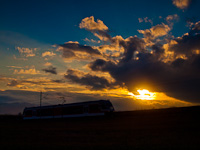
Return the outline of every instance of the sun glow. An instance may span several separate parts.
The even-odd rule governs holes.
[[[142,90],[138,90],[136,91],[140,94],[134,96],[138,99],[145,100],[154,100],[156,98],[156,94],[148,91],[149,90],[144,89]]]
[[[136,98],[136,99],[145,100],[152,100],[156,99],[156,93],[150,92],[148,90],[144,89],[142,90],[137,90],[138,94],[134,94],[130,92],[127,94]]]

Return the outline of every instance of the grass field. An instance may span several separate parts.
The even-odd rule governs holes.
[[[112,117],[107,117],[79,118],[60,120],[38,120],[24,121],[15,116],[0,116],[0,150],[13,149],[23,149],[30,150],[43,149],[47,150],[52,149],[64,149],[68,150],[81,149],[79,150],[86,149],[100,150],[109,149],[121,150],[132,149],[146,149],[150,150],[155,149],[200,149],[200,106],[195,107],[177,108],[154,110],[148,110],[125,112],[115,112]]]

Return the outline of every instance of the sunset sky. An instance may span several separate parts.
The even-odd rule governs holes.
[[[43,100],[42,105],[60,104],[103,99],[109,99],[113,104],[117,111],[145,109],[175,107],[199,105],[200,101],[200,18],[200,1],[196,0],[137,0],[139,1],[128,0],[118,1],[112,0],[90,1],[92,0],[78,1],[51,0],[49,1],[40,0],[30,1],[21,1],[8,0],[0,2],[0,114],[16,114],[22,111],[24,107],[35,106],[39,106],[39,93],[43,91]]]

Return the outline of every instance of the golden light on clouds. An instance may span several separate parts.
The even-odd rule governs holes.
[[[14,70],[14,74],[30,74],[35,75],[36,74],[40,74],[40,71],[35,69],[36,68],[32,68],[27,70],[23,69],[18,70],[16,69]]]
[[[135,94],[131,92],[128,92],[128,96],[133,98],[133,100],[141,100],[139,101],[141,105],[148,105],[149,107],[152,106],[156,108],[157,107],[156,105],[162,106],[166,106],[170,107],[175,106],[190,106],[193,104],[188,102],[187,102],[176,99],[168,96],[164,93],[160,92],[150,92],[149,90],[145,89],[138,89],[137,92],[139,94]]]
[[[150,90],[145,89],[139,90],[141,89],[137,90],[137,93],[139,94],[134,94],[130,92],[127,94],[136,98],[136,99],[145,100],[155,100],[156,98],[156,93],[152,92],[148,91]]]

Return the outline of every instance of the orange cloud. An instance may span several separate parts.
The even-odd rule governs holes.
[[[173,23],[169,22],[169,25],[163,23],[161,24],[157,24],[157,25],[152,27],[149,29],[142,30],[138,30],[139,33],[143,34],[144,38],[142,39],[145,43],[145,47],[149,47],[150,45],[150,47],[154,45],[156,41],[158,42],[163,40],[163,36],[165,40],[166,38],[164,37],[166,37],[170,34],[168,34],[171,29],[172,29]]]
[[[95,43],[100,43],[100,40],[96,41],[97,40],[85,38],[84,41]]]
[[[48,62],[47,62],[43,65],[46,66],[52,66],[52,63]]]
[[[35,56],[34,51],[38,50],[36,49],[38,48],[28,48],[20,47],[16,47],[16,48],[22,56],[23,53],[25,57],[31,57]]]
[[[153,22],[153,21],[147,17],[143,18],[138,18],[139,23],[146,22],[144,23],[149,23],[147,22],[151,23],[152,26]]]
[[[14,70],[14,74],[40,74],[40,71],[39,71],[34,68],[30,69],[27,70],[23,69],[18,70],[16,69]]]
[[[87,17],[83,19],[82,20],[80,24],[79,25],[80,28],[82,29],[83,28],[87,30],[108,30],[108,27],[103,23],[104,22],[98,19],[97,18],[97,22],[94,21],[94,17],[92,15],[91,17]]]
[[[42,57],[51,56],[49,57],[54,56],[56,55],[56,54],[52,52],[48,51],[47,51],[43,53],[42,52]]]
[[[176,14],[172,15],[168,15],[166,18],[166,21],[176,20],[180,17]]]
[[[158,25],[152,27],[152,28],[144,30],[139,30],[137,31],[145,36],[143,37],[152,38],[150,39],[155,39],[155,38],[167,35],[168,33],[171,29],[169,26],[163,23],[162,24],[158,24]]]
[[[91,32],[97,37],[101,40],[106,41],[107,41],[112,37],[106,32],[108,31],[108,27],[103,23],[104,22],[98,19],[96,23],[94,20],[94,18],[92,15],[91,17],[87,17],[83,19],[82,20],[80,24],[79,25],[79,26],[82,30],[83,28]]]
[[[173,4],[177,7],[181,9],[184,9],[188,7],[191,1],[192,0],[173,0]]]

